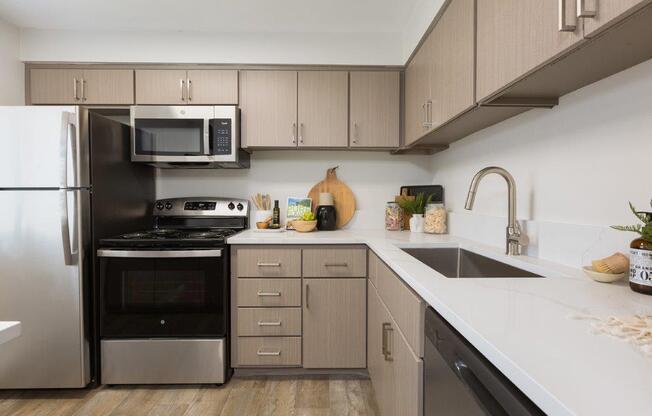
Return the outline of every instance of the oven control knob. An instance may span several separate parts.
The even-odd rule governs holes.
[[[164,204],[162,202],[158,202],[156,203],[156,207],[158,210],[162,210],[164,208]]]
[[[165,325],[166,321],[165,320],[161,320],[160,323],[161,325]]]
[[[165,205],[165,208],[168,210],[172,209],[173,206],[171,202],[167,202]]]
[[[244,207],[242,203],[238,203],[237,205],[237,209],[240,211],[242,211]]]
[[[228,205],[229,210],[233,210],[235,208],[235,204],[232,202],[231,201]]]

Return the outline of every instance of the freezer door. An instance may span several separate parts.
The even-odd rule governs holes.
[[[88,148],[80,139],[79,107],[65,106],[30,106],[8,107],[0,106],[0,188],[59,188],[87,186],[80,177],[81,164],[87,159],[81,155]]]
[[[16,191],[0,190],[0,297],[0,321],[21,321],[22,335],[2,345],[0,349],[0,388],[82,388],[89,382],[87,343],[85,338],[82,293],[85,282],[85,257],[88,234],[87,218],[79,213],[88,211],[89,191],[32,190]]]

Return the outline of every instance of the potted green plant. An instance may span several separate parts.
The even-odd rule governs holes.
[[[432,198],[432,194],[426,199],[424,193],[418,193],[414,199],[401,199],[398,203],[405,213],[411,215],[411,217],[409,221],[410,231],[416,233],[423,232],[423,225],[424,221],[423,216],[425,208]]]
[[[639,237],[632,241],[630,245],[630,274],[629,281],[631,289],[644,294],[652,295],[652,212],[648,212],[638,211],[630,201],[629,205],[632,212],[641,223],[639,224],[624,226],[611,226],[617,230],[639,233]],[[652,208],[652,200],[650,204]]]

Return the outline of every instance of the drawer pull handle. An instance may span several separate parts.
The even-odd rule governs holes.
[[[281,351],[280,350],[274,351],[263,351],[262,349],[257,351],[257,355],[260,356],[279,356],[281,355]]]
[[[327,267],[348,267],[348,263],[344,262],[340,263],[324,263],[324,266]]]
[[[259,267],[280,267],[282,263],[278,262],[258,262],[257,265]]]
[[[263,322],[259,321],[258,323],[257,321],[258,326],[264,327],[265,326],[281,326],[281,321],[273,322]]]
[[[257,294],[258,296],[263,297],[277,297],[281,296],[281,292],[266,292],[258,291]]]
[[[391,333],[393,333],[393,329],[391,323],[382,323],[382,353],[386,361],[393,361],[392,352],[390,348],[391,342]]]

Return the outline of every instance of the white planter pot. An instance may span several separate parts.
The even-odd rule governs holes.
[[[424,231],[424,221],[423,214],[413,214],[409,221],[410,229],[411,233],[423,233]]]

